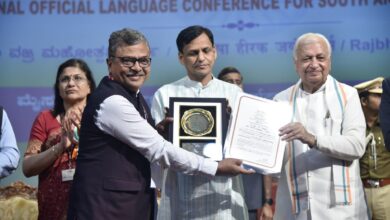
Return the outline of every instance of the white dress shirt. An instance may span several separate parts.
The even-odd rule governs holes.
[[[199,156],[177,147],[172,146],[172,144],[159,135],[155,129],[143,118],[139,114],[134,105],[122,96],[118,95],[114,95],[105,99],[101,104],[97,114],[95,123],[102,131],[114,137],[143,154],[150,162],[156,162],[163,166],[188,174],[202,174],[207,176],[203,178],[209,178],[215,175],[218,166],[217,162]]]

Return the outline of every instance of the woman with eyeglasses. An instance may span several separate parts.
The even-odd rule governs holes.
[[[58,69],[54,86],[54,109],[41,111],[33,123],[27,148],[24,156],[23,165],[23,172],[26,177],[39,175],[38,192],[37,196],[39,213],[38,219],[66,219],[70,187],[72,183],[78,148],[78,131],[80,128],[81,115],[88,98],[96,86],[90,69],[84,61],[79,59],[69,59],[60,65]]]

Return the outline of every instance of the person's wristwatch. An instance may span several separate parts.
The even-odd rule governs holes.
[[[267,204],[271,206],[273,205],[273,199],[271,198],[267,198],[269,199],[265,199],[264,204]]]

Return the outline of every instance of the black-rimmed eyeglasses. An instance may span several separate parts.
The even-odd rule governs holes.
[[[145,68],[145,67],[149,67],[151,63],[151,58],[149,57],[143,57],[139,58],[131,57],[121,57],[111,56],[111,58],[117,58],[123,66],[128,67],[133,67],[137,61],[139,65],[139,66]]]

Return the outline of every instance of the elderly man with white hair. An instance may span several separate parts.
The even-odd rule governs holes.
[[[294,49],[294,59],[295,67],[300,79],[296,84],[277,94],[274,98],[275,100],[289,103],[292,110],[291,122],[280,128],[280,135],[282,139],[288,142],[285,153],[276,199],[276,210],[274,219],[280,220],[295,219],[312,219],[317,220],[340,219],[368,219],[368,212],[359,171],[359,158],[365,153],[365,121],[356,89],[338,81],[330,75],[331,65],[331,47],[328,40],[323,35],[315,33],[305,33],[297,39]]]

